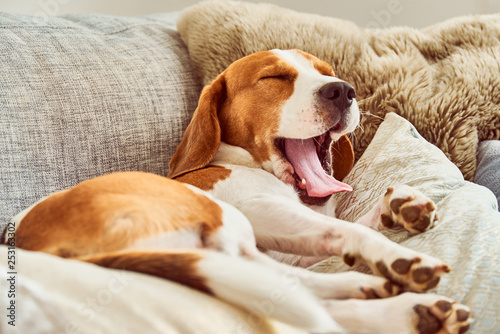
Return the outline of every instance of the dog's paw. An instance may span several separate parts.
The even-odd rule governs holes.
[[[356,298],[361,299],[376,299],[392,297],[397,295],[402,292],[402,288],[398,285],[392,283],[391,281],[385,279],[381,281],[372,280],[368,282],[364,282],[360,284],[359,291],[362,293]],[[379,277],[374,277],[375,278],[381,278]]]
[[[399,255],[392,254],[384,257],[385,258],[374,263],[374,272],[387,278],[393,282],[403,287],[406,291],[421,292],[426,292],[436,287],[439,283],[442,274],[447,273],[451,270],[448,265],[437,259],[423,254],[418,254],[411,251],[406,256],[402,256],[401,251]]]
[[[420,233],[432,228],[437,220],[436,207],[433,201],[416,189],[405,185],[388,188],[383,200],[384,207],[381,211],[380,224],[385,228],[390,228],[395,225],[399,225],[412,233]]]
[[[402,287],[404,291],[421,292],[425,292],[434,288],[438,285],[441,276],[451,270],[448,265],[438,259],[412,250],[399,245],[383,237],[378,237],[366,238],[366,244],[356,253],[344,252],[343,259],[345,263],[352,266],[359,259],[368,265],[372,270],[374,274],[387,278],[392,282]]]
[[[412,300],[411,302],[415,304],[412,308],[413,313],[412,324],[419,334],[462,334],[468,331],[473,320],[471,316],[471,312],[469,308],[445,297],[431,294],[417,295],[411,294],[408,299]]]
[[[468,331],[473,321],[469,308],[443,296],[428,294],[405,293],[395,297],[384,299],[367,301],[345,300],[347,301],[330,300],[324,301],[324,305],[335,321],[345,328],[347,332],[383,334],[390,333],[435,334],[462,334]]]
[[[346,272],[330,274],[321,274],[314,279],[308,279],[309,288],[321,299],[331,300],[359,299],[363,300],[393,297],[405,291],[400,286],[393,283],[386,278],[362,273],[354,271],[348,271]]]
[[[364,300],[369,299],[376,299],[392,297],[397,295],[403,292],[402,288],[385,278],[353,271],[348,271],[348,272],[332,274],[328,274],[330,288],[322,290],[318,295],[326,299],[360,299]]]

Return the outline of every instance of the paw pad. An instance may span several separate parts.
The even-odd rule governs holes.
[[[391,217],[385,214],[382,214],[381,217],[381,221],[383,226],[387,228],[392,228],[394,226],[394,222]]]
[[[416,222],[420,217],[422,210],[420,207],[416,206],[410,206],[408,207],[404,207],[401,212],[402,215],[405,220],[412,223]]]
[[[376,292],[374,289],[366,287],[362,287],[361,290],[365,295],[366,297],[366,299],[379,299],[381,298]]]
[[[356,257],[348,253],[345,253],[343,256],[343,260],[348,266],[352,266],[354,265],[356,261]]]
[[[392,211],[396,214],[398,214],[400,213],[400,209],[403,204],[407,202],[409,202],[415,199],[413,196],[408,196],[410,197],[403,198],[399,198],[393,199],[390,203],[390,207]]]
[[[423,305],[417,305],[413,308],[418,317],[417,329],[419,334],[433,334],[437,333],[442,328],[442,324],[438,317],[432,313],[430,309]]]
[[[462,309],[458,309],[460,310],[457,310],[457,321],[463,322],[467,320],[469,318],[470,314],[470,312]]]
[[[440,281],[440,276],[436,277],[427,284],[424,288],[424,292],[430,290],[434,288],[438,285]]]
[[[383,285],[373,286],[360,286],[360,290],[364,295],[365,299],[379,299],[399,295],[402,291],[401,287],[388,281],[386,281]]]
[[[421,258],[417,257],[411,260],[405,259],[397,259],[397,260],[393,262],[391,266],[394,271],[399,274],[407,274],[411,268],[412,265],[416,263],[420,263],[422,261]]]
[[[423,283],[427,282],[432,278],[434,274],[434,270],[428,267],[420,267],[415,270],[412,275],[413,279],[416,283]]]
[[[441,300],[435,303],[436,307],[444,314],[446,314],[452,309],[452,305],[450,302],[443,300]]]
[[[378,261],[375,265],[380,274],[391,281],[401,286],[407,286],[407,283],[402,279],[392,274],[388,267],[382,261]]]
[[[384,289],[391,295],[396,295],[402,292],[402,290],[400,286],[394,284],[389,281],[384,284]]]
[[[387,209],[381,215],[381,225],[388,229],[396,225],[401,225],[407,230],[413,233],[421,233],[432,227],[433,223],[437,220],[436,215],[436,206],[430,199],[415,189],[406,186],[397,188],[389,188],[385,195],[385,204]]]

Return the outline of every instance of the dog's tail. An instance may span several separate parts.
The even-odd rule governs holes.
[[[105,267],[133,271],[168,279],[191,287],[209,294],[213,295],[222,300],[242,307],[258,315],[268,318],[272,318],[299,328],[316,333],[343,333],[342,329],[329,315],[326,310],[314,296],[300,284],[297,278],[291,277],[284,277],[271,269],[259,263],[241,257],[231,256],[211,250],[183,250],[173,251],[151,250],[135,250],[130,251],[92,255],[78,259]]]

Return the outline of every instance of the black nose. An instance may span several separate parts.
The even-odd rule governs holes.
[[[356,96],[356,93],[353,87],[349,84],[345,82],[332,82],[327,84],[326,84],[319,89],[320,96],[324,98],[333,102],[333,104],[341,110],[351,106],[353,100]]]

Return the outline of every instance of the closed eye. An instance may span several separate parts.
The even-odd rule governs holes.
[[[293,78],[291,77],[293,76],[285,74],[283,75],[271,75],[262,77],[258,80],[275,79],[282,81],[289,81]]]

